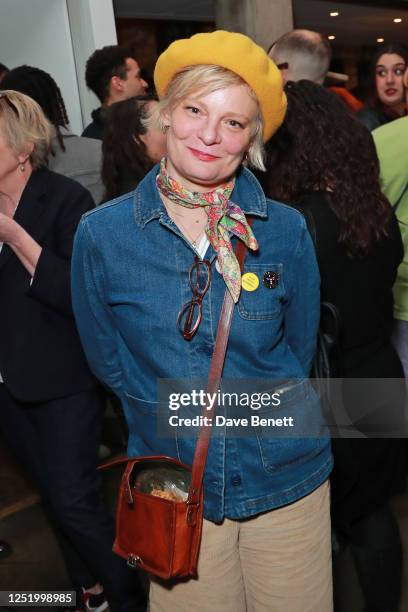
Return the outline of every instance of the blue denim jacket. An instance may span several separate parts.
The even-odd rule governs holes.
[[[203,316],[198,332],[191,341],[185,341],[175,325],[180,307],[192,297],[187,275],[196,253],[191,245],[168,216],[157,191],[155,177],[158,170],[156,166],[134,191],[85,214],[77,231],[73,255],[72,288],[74,310],[83,345],[91,367],[98,378],[121,398],[129,429],[128,455],[168,455],[192,465],[196,438],[180,436],[176,427],[172,436],[164,437],[157,434],[157,379],[207,379],[226,284],[215,268],[216,256],[210,245],[205,257],[212,263],[212,282],[203,302]],[[255,291],[242,291],[234,313],[223,375],[225,379],[298,379],[284,392],[282,406],[259,410],[259,416],[267,418],[292,414],[304,437],[269,436],[264,427],[256,427],[250,436],[233,436],[226,427],[212,437],[204,477],[205,517],[219,523],[224,516],[235,519],[247,517],[295,501],[315,489],[328,477],[332,464],[329,439],[323,435],[309,436],[310,426],[316,433],[323,428],[318,402],[307,379],[314,353],[319,316],[319,276],[312,243],[302,216],[294,209],[266,199],[258,182],[247,169],[239,172],[231,199],[253,218],[252,228],[260,246],[259,253],[247,252],[244,272],[254,272],[261,283]],[[268,288],[263,282],[264,272],[276,272],[278,281],[276,287]]]

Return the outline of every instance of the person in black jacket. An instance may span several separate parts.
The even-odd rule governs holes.
[[[100,100],[102,106],[92,111],[92,121],[83,131],[82,136],[102,140],[106,121],[106,111],[110,105],[130,97],[144,94],[148,86],[147,82],[142,77],[139,65],[129,49],[124,48],[111,44],[95,51],[88,60],[86,65],[85,78],[87,86]]]
[[[95,206],[89,192],[76,182],[50,171],[45,166],[53,130],[37,103],[23,94],[4,89],[0,94],[0,406],[0,427],[2,435],[19,460],[28,468],[37,484],[48,514],[56,528],[73,585],[88,607],[107,606],[106,596],[112,610],[144,610],[144,596],[129,584],[131,580],[137,585],[137,579],[111,551],[114,535],[114,524],[100,498],[100,481],[97,475],[97,452],[103,406],[99,388],[87,365],[73,318],[70,288],[70,261],[74,234],[81,215]],[[95,601],[99,582],[103,584],[106,595]]]
[[[335,530],[350,543],[365,600],[365,610],[371,612],[397,612],[401,585],[402,552],[398,527],[388,503],[389,497],[405,489],[405,454],[402,440],[387,437],[387,431],[397,436],[404,419],[403,413],[405,396],[402,365],[391,343],[393,320],[393,300],[392,289],[403,254],[402,241],[396,217],[380,188],[378,160],[371,135],[334,95],[309,80],[287,83],[288,111],[280,132],[268,143],[269,157],[264,185],[268,195],[295,205],[313,219],[317,257],[321,278],[321,299],[336,305],[340,316],[340,332],[337,352],[339,375],[343,377],[342,396],[345,408],[360,438],[333,439],[334,467],[332,479],[332,520]],[[390,385],[384,379],[397,379]],[[373,430],[378,438],[370,436]]]

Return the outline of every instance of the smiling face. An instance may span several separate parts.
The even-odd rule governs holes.
[[[392,53],[384,53],[379,59],[376,66],[376,88],[378,97],[382,104],[391,107],[395,107],[401,105],[405,100],[405,94],[403,82],[403,77],[406,65],[404,60],[400,55]]]
[[[164,123],[169,126],[167,133],[167,169],[171,177],[177,180],[191,190],[204,192],[222,184],[229,180],[235,173],[249,147],[254,131],[254,126],[258,111],[257,103],[250,94],[246,85],[233,85],[205,94],[198,92],[189,95],[180,102],[170,111],[164,114]]]

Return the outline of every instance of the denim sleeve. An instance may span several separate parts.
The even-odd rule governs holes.
[[[91,369],[97,378],[116,393],[120,395],[122,383],[122,376],[117,349],[117,331],[114,324],[113,314],[104,297],[104,280],[102,262],[88,225],[86,218],[81,221],[75,237],[72,261],[71,283],[73,308],[76,321],[82,344]]]
[[[301,364],[305,376],[309,376],[315,354],[317,337],[320,315],[320,277],[313,243],[303,218],[301,220],[302,225],[300,239],[292,261],[289,297],[285,315],[285,335],[289,345]]]

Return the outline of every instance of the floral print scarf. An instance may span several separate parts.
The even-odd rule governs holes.
[[[258,250],[258,244],[241,208],[229,200],[231,194],[235,184],[234,180],[222,185],[211,191],[203,193],[190,191],[184,187],[177,181],[169,176],[166,167],[166,161],[163,157],[160,166],[160,170],[156,178],[157,186],[161,193],[175,203],[188,208],[204,207],[208,217],[206,232],[210,243],[216,252],[219,269],[235,303],[238,301],[241,289],[241,271],[230,240],[230,234],[234,235],[245,243],[250,250]]]

